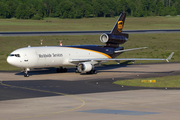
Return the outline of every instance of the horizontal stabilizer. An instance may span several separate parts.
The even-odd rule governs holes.
[[[146,49],[148,47],[142,47],[140,48],[135,48],[122,50],[113,51],[116,53],[124,52],[129,51],[142,49]]]

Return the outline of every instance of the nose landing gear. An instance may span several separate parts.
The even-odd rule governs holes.
[[[30,69],[29,68],[25,68],[24,71],[24,77],[29,77],[28,71],[30,71]]]

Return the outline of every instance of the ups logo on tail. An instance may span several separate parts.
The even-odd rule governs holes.
[[[121,32],[122,32],[123,26],[123,21],[118,21],[118,31]]]

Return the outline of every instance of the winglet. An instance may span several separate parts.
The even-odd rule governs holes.
[[[173,51],[166,60],[168,63],[169,61],[169,59],[170,61],[174,53]]]

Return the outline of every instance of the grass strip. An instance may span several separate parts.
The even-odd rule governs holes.
[[[125,49],[135,48],[142,47],[148,47],[147,49],[131,51],[122,53],[121,55],[116,58],[167,58],[170,54],[171,52],[175,52],[175,53],[170,61],[171,62],[180,62],[180,48],[179,50],[180,40],[179,33],[165,33],[167,34],[161,33],[163,34],[131,34],[128,40],[129,41],[124,44],[123,44],[119,46],[124,46]],[[63,45],[80,45],[89,44],[102,45],[104,44],[100,42],[99,37],[101,35],[79,35],[75,36],[71,35],[72,36],[65,35],[67,36],[31,36],[11,37],[0,37],[0,70],[6,70],[10,71],[15,70],[19,70],[19,68],[9,65],[6,61],[7,56],[13,51],[19,48],[26,47],[28,47],[28,45],[35,46],[40,46],[40,40],[43,39],[43,46],[57,46],[61,40],[63,41]],[[167,61],[135,61],[135,63],[150,63],[165,62]],[[105,64],[116,64],[116,62],[112,61],[107,63]],[[120,61],[123,62],[125,61]]]
[[[68,19],[50,18],[46,18],[43,20],[31,20],[13,19],[15,18],[9,19],[0,19],[0,30],[1,32],[10,31],[70,31],[97,30],[112,30],[113,27],[118,18],[118,16],[114,17],[110,17],[104,18],[105,17],[92,18],[72,19]],[[123,30],[133,30],[152,29],[180,29],[180,17],[176,16],[169,17],[161,16],[152,16],[150,17],[126,17],[126,19]]]
[[[120,85],[131,86],[146,87],[162,87],[175,88],[180,87],[180,75],[176,75],[178,76],[171,76],[159,77],[140,79],[123,80],[119,80],[112,83],[114,84]],[[156,80],[156,82],[154,83],[146,83],[140,82],[143,80]]]

